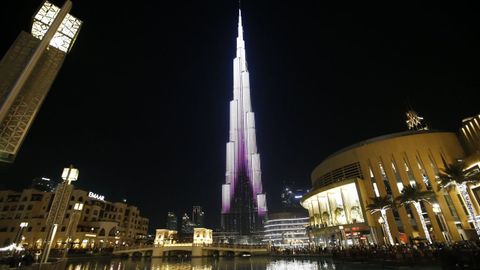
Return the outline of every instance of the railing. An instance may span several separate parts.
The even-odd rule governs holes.
[[[230,244],[212,244],[207,247],[218,248],[223,248],[240,249],[267,249],[267,245],[248,245]]]
[[[165,244],[162,246],[167,247],[192,247],[193,245],[193,243],[172,243],[170,244]],[[161,246],[163,245],[158,245]]]
[[[114,251],[131,250],[140,249],[149,249],[154,247],[154,245],[137,245],[135,246],[123,246],[114,248]]]

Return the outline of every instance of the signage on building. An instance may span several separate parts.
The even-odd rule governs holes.
[[[101,195],[91,192],[89,192],[88,195],[88,197],[103,201],[104,201],[105,196]]]

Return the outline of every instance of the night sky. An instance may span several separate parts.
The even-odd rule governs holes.
[[[0,170],[0,188],[20,190],[28,186],[32,178],[39,176],[59,178],[63,167],[72,164],[80,170],[80,177],[75,186],[104,195],[109,202],[126,198],[129,203],[139,206],[142,214],[150,219],[150,231],[164,226],[167,212],[190,213],[193,205],[204,206],[208,227],[218,227],[220,213],[221,191],[225,170],[225,144],[228,139],[228,104],[232,97],[232,71],[238,15],[238,1],[129,1],[74,1],[71,13],[84,21],[83,27],[40,111],[14,163]],[[406,130],[405,112],[411,105],[433,129],[457,131],[463,118],[477,114],[480,94],[480,29],[476,9],[466,6],[418,6],[360,6],[337,9],[324,6],[315,1],[242,1],[242,12],[252,91],[252,103],[256,116],[258,149],[261,155],[263,183],[270,209],[278,208],[282,182],[294,180],[300,185],[310,189],[310,173],[326,156],[348,145],[373,137]],[[4,55],[21,30],[30,30],[32,15],[41,4],[40,0],[11,1],[3,2],[0,11],[0,56]],[[60,6],[64,1],[52,1]]]

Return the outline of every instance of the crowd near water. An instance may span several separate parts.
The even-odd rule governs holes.
[[[358,245],[345,248],[341,246],[309,248],[272,248],[272,254],[279,256],[324,256],[342,260],[353,261],[368,261],[387,262],[397,264],[411,265],[424,263],[427,264],[433,262],[440,264],[446,269],[459,268],[463,268],[480,269],[480,241],[461,241],[450,244],[441,243],[427,244],[423,243],[413,244],[381,245]]]
[[[237,269],[243,269],[241,265],[251,265],[253,269],[279,269],[275,267],[290,265],[295,265],[296,269],[383,269],[376,266],[387,266],[392,269],[399,267],[411,267],[408,269],[480,269],[480,241],[463,241],[450,244],[438,243],[430,244],[423,243],[390,245],[358,245],[345,248],[341,246],[323,247],[305,247],[285,248],[271,247],[270,256],[256,257],[249,261],[239,257],[237,261],[232,258],[191,258],[185,255],[161,259],[152,258],[134,259],[126,260],[105,255],[101,256],[95,255],[80,259],[69,259],[65,264],[65,268],[78,270],[89,269],[94,265],[100,265],[109,268],[115,265],[117,269],[127,269],[140,267],[154,269],[170,269],[169,266],[174,266],[178,269],[227,269],[232,262]],[[27,250],[4,255],[0,261],[0,269],[10,269],[20,267],[27,269],[37,260],[33,251]],[[193,268],[181,268],[188,264]],[[359,264],[364,268],[356,268]]]

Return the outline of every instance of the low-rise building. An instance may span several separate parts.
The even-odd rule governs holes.
[[[445,242],[472,239],[478,239],[472,225],[472,219],[466,209],[464,201],[455,189],[441,189],[438,183],[439,175],[446,166],[466,157],[458,136],[452,132],[420,130],[397,133],[366,140],[332,154],[320,163],[311,173],[312,190],[304,196],[301,203],[309,211],[310,225],[315,241],[318,245],[369,243],[409,242],[413,239],[431,240],[433,242]],[[367,206],[373,203],[374,198],[388,198],[393,201],[400,196],[403,189],[407,185],[416,186],[422,191],[430,191],[434,193],[430,203],[419,201],[418,208],[411,204],[385,208],[386,221],[381,215],[380,211],[368,211]],[[479,140],[479,133],[463,128],[470,141],[470,148],[473,153],[476,146],[472,140]],[[477,162],[475,158],[470,158],[466,167],[470,167]],[[386,238],[387,230],[393,235],[391,239]],[[473,206],[478,210],[478,203],[476,199]],[[478,125],[474,118],[471,122]]]
[[[54,248],[61,248],[68,244],[73,248],[101,248],[133,244],[146,238],[148,227],[148,219],[141,216],[138,208],[123,202],[107,202],[103,196],[91,192],[78,189],[74,189],[71,196],[63,221],[59,226],[54,241]],[[41,248],[47,236],[46,220],[54,197],[54,192],[46,192],[33,189],[26,189],[21,192],[6,190],[0,191],[0,245],[5,246],[12,242],[21,243],[25,246],[35,248]],[[20,223],[29,225],[20,228]]]

